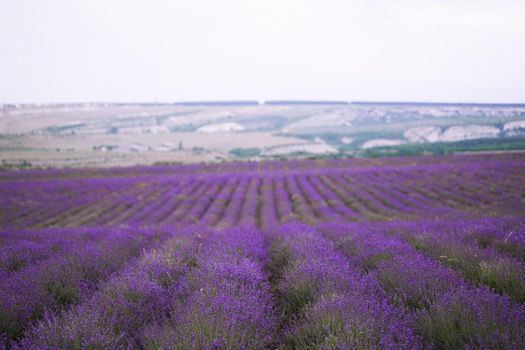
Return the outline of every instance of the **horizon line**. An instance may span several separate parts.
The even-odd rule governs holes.
[[[434,101],[387,100],[356,100],[316,99],[273,99],[271,100],[188,100],[165,102],[167,101],[131,102],[125,102],[121,101],[117,102],[100,101],[66,102],[46,102],[42,103],[28,102],[11,103],[11,102],[0,103],[0,106],[5,109],[11,106],[16,108],[22,107],[59,106],[101,105],[111,106],[130,105],[169,105],[192,106],[225,106],[229,105],[246,106],[285,105],[385,105],[402,106],[406,105],[425,106],[441,105],[452,106],[484,106],[491,107],[506,106],[510,107],[515,106],[525,107],[525,102],[466,102]]]

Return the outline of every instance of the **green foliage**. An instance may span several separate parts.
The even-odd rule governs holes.
[[[415,143],[393,146],[377,147],[360,151],[359,155],[366,157],[399,156],[408,156],[428,154],[439,155],[453,154],[460,152],[506,151],[515,150],[521,150],[525,149],[525,137],[515,137],[511,138],[501,138],[481,139],[451,142],[421,143]]]
[[[504,257],[487,257],[483,258],[477,255],[475,251],[453,244],[441,244],[427,237],[407,236],[405,239],[416,249],[424,252],[437,259],[443,264],[462,273],[464,278],[478,284],[486,285],[499,293],[506,293],[516,301],[521,302],[525,301],[525,283],[517,266],[515,261]]]
[[[237,148],[230,150],[229,153],[237,157],[242,158],[249,158],[258,156],[261,154],[261,150],[258,148]]]
[[[307,305],[313,300],[313,292],[310,286],[305,282],[287,289],[282,293],[281,300],[281,306],[284,312],[284,319],[289,320],[296,316],[301,314],[304,310]]]
[[[55,300],[58,306],[64,306],[77,301],[79,295],[79,291],[77,287],[66,281],[48,281],[44,283],[44,290],[52,296]]]
[[[499,259],[492,261],[482,261],[478,263],[478,268],[475,270],[478,275],[474,277],[479,280],[479,282],[492,288],[500,293],[506,293],[513,297],[517,302],[521,302],[525,301],[525,283],[521,277],[519,269],[514,261],[503,259]]]
[[[34,165],[26,160],[21,160],[20,162],[14,163],[9,163],[2,159],[2,163],[0,165],[0,171],[5,171],[18,169],[22,170],[23,169],[38,169],[38,167],[32,166]]]
[[[275,286],[281,278],[282,275],[285,269],[289,264],[291,259],[291,254],[289,246],[274,243],[269,247],[269,252],[270,260],[267,266],[267,268],[270,274],[270,282],[272,286]]]
[[[172,166],[184,164],[180,161],[158,161],[153,163],[154,166]]]
[[[306,323],[295,332],[287,335],[283,344],[282,349],[339,349],[341,346],[341,340],[348,337],[347,331],[343,320],[336,315],[328,314],[317,322]],[[355,329],[356,333],[358,334],[357,330]],[[354,329],[354,327],[349,329]]]
[[[421,333],[425,335],[428,339],[434,343],[434,348],[443,350],[448,349],[464,349],[466,341],[471,337],[476,334],[479,330],[476,323],[465,319],[464,309],[460,303],[448,305],[447,309],[434,309],[430,312],[425,310],[420,314],[418,325]]]
[[[344,320],[341,313],[336,312],[324,314],[321,316],[316,314],[316,309],[309,309],[313,313],[312,318],[315,318],[315,322],[304,322],[295,332],[288,334],[283,343],[281,349],[298,349],[316,349],[329,349],[333,350],[340,349],[371,349],[378,348],[378,341],[379,337],[364,330],[353,323]]]
[[[390,260],[394,257],[391,254],[387,253],[377,253],[379,254],[374,254],[366,257],[363,261],[363,267],[364,267],[366,271],[368,271],[376,269],[381,262]]]

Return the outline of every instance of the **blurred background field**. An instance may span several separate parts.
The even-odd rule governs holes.
[[[206,102],[163,104],[95,104],[33,105],[4,105],[0,111],[0,153],[3,168],[62,166],[117,166],[141,164],[213,162],[248,160],[369,157],[476,152],[520,151],[525,149],[525,105],[378,103],[350,103],[338,101],[269,101],[263,104],[255,101]]]

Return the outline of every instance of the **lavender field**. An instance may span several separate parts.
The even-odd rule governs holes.
[[[525,154],[514,154],[338,160],[295,161],[90,169],[0,171],[0,348],[21,349],[525,349]]]

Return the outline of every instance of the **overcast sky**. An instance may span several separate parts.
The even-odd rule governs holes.
[[[238,99],[313,99],[500,102],[525,102],[525,0],[197,0],[0,0],[0,102],[141,101],[219,100]]]

